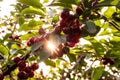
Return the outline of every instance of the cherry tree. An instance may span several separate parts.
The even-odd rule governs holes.
[[[16,0],[16,4],[12,5],[15,9],[11,12],[9,17],[0,18],[0,26],[1,30],[0,34],[1,35],[0,40],[0,80],[6,80],[10,79],[15,80],[120,80],[120,60],[119,55],[120,57],[120,51],[119,47],[120,43],[120,1],[118,0]],[[44,70],[47,70],[48,67],[47,75]],[[42,67],[42,65],[43,64],[46,66]]]

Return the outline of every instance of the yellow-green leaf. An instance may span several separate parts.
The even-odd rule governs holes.
[[[38,9],[30,7],[31,8],[24,8],[26,9],[22,10],[21,15],[28,14],[37,14],[43,16],[46,14],[40,9]]]
[[[42,7],[42,3],[41,5],[40,0],[18,0],[18,2],[20,2],[24,4],[38,8]]]

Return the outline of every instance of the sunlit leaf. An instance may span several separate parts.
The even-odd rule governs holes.
[[[2,54],[6,56],[10,55],[9,54],[9,51],[8,47],[2,44],[0,44],[0,54]]]
[[[25,21],[23,16],[20,16],[18,20],[20,26],[21,25],[25,22],[23,21]]]
[[[42,3],[41,5],[40,0],[18,0],[18,1],[27,5],[32,6],[37,8],[41,8],[42,7]]]
[[[101,58],[104,54],[105,49],[101,43],[96,40],[92,38],[90,40],[91,44],[92,44],[97,56],[101,56]]]
[[[111,18],[113,14],[115,11],[116,10],[112,7],[109,7],[104,13],[104,14],[107,18]]]
[[[24,8],[26,9],[22,10],[21,15],[28,14],[37,14],[43,16],[46,14],[40,9],[38,9],[30,7],[31,8]]]
[[[43,61],[45,62],[44,63],[49,66],[55,67],[56,65],[54,61],[47,59]]]
[[[102,65],[101,67],[94,68],[94,70],[92,76],[92,80],[99,80],[102,75],[103,69]]]

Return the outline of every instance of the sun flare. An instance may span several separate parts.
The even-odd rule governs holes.
[[[56,48],[55,44],[50,41],[48,41],[47,44],[47,48],[51,51],[55,51]]]

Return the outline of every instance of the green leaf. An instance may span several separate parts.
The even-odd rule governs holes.
[[[95,68],[92,74],[92,80],[99,80],[102,75],[103,69],[105,68],[101,67],[96,67],[98,68]]]
[[[25,21],[23,16],[20,16],[18,20],[19,25],[22,25],[24,22]]]
[[[4,41],[8,39],[11,35],[11,33],[7,33],[3,38]]]
[[[36,33],[30,32],[32,33],[25,34],[21,36],[20,37],[21,40],[28,40],[30,37],[38,35]]]
[[[76,0],[58,0],[58,2],[69,4],[76,4]]]
[[[93,46],[94,50],[96,51],[96,55],[102,57],[104,54],[105,49],[100,42],[99,42],[93,38],[92,38],[89,40]]]
[[[111,7],[109,7],[104,13],[104,14],[107,18],[111,18],[114,12],[116,11],[115,8]]]
[[[68,53],[67,55],[69,58],[71,62],[77,61],[76,60],[75,54],[72,54]]]
[[[96,26],[93,22],[93,21],[90,20],[86,22],[87,27],[86,27],[88,32],[91,33],[95,33],[97,31]]]
[[[54,61],[47,59],[43,61],[45,62],[44,63],[47,65],[54,67],[56,66],[56,63]]]
[[[95,25],[95,23],[91,20],[87,21],[86,22],[86,26],[84,27],[85,31],[85,34],[87,34],[91,36],[95,36],[100,30],[100,27]]]
[[[41,8],[42,7],[42,3],[41,5],[40,0],[18,0],[18,2],[20,2],[24,4],[38,8]]]
[[[38,9],[30,7],[28,8],[26,8],[22,10],[21,15],[28,14],[37,14],[43,16],[46,14],[40,9]]]
[[[2,44],[0,44],[0,54],[8,56],[9,55],[9,51],[8,47]]]
[[[110,6],[117,5],[119,1],[120,0],[104,0],[104,1],[98,4],[97,5],[97,6],[101,7],[104,6],[102,7],[106,6]]]
[[[29,24],[24,23],[26,24],[22,24],[20,27],[20,30],[25,30],[23,31],[32,30],[38,30],[40,28],[38,24],[38,26],[31,27],[27,25]]]

